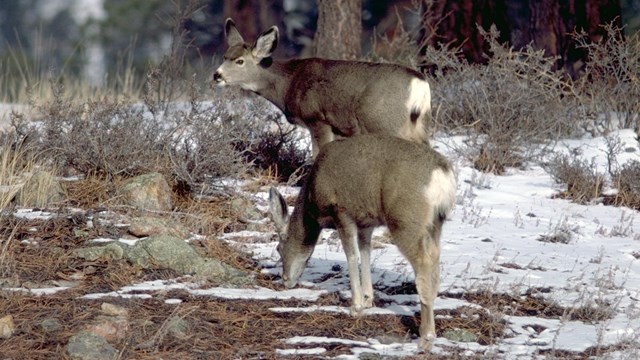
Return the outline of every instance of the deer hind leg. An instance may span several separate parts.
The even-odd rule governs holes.
[[[370,260],[371,262],[371,239],[374,228],[365,228],[358,231],[358,242],[360,254],[360,278],[363,291],[364,303],[364,308],[371,308],[373,305],[373,287],[371,277]]]
[[[359,252],[358,241],[358,229],[354,221],[346,215],[339,215],[336,223],[343,247],[347,260],[352,297],[351,314],[354,315],[359,315],[365,307],[365,303],[358,263]]]
[[[430,350],[436,337],[434,314],[434,303],[438,290],[440,273],[439,262],[440,247],[439,246],[439,237],[435,237],[433,233],[428,234],[416,235],[422,233],[418,231],[403,231],[398,234],[393,234],[394,241],[404,255],[411,264],[414,270],[416,287],[418,292],[421,308],[420,343],[420,347],[426,351]]]

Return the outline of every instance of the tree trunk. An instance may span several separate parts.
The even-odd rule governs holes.
[[[318,57],[333,59],[358,59],[361,55],[361,34],[362,30],[361,7],[361,0],[317,0],[318,12],[318,18],[317,29],[313,43],[314,55]]]
[[[571,35],[573,31],[585,31],[591,40],[597,40],[606,34],[600,25],[612,22],[621,27],[621,9],[619,0],[435,0],[430,12],[424,14],[425,29],[432,29],[435,33],[429,38],[427,43],[434,46],[436,42],[460,48],[463,55],[468,61],[475,63],[487,61],[484,56],[488,47],[478,32],[477,25],[488,30],[493,23],[500,32],[500,42],[507,42],[516,49],[521,49],[529,44],[538,49],[544,49],[548,56],[558,56],[557,68],[563,69],[574,78],[579,73],[587,58],[585,51],[578,49]]]

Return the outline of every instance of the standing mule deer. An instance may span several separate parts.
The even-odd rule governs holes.
[[[338,137],[348,137],[359,134],[380,133],[392,135],[416,142],[428,142],[427,128],[431,119],[431,101],[429,85],[424,76],[418,72],[400,65],[319,59],[315,58],[280,61],[273,60],[271,56],[277,45],[279,34],[276,25],[262,33],[252,45],[245,43],[232,20],[226,19],[225,30],[228,47],[223,62],[212,77],[216,84],[237,86],[256,93],[273,103],[284,113],[289,122],[306,127],[311,132],[314,159],[322,146]]]
[[[441,228],[454,204],[456,188],[455,177],[450,163],[427,144],[419,144],[391,136],[372,134],[334,141],[322,148],[297,199],[293,213],[289,218],[286,202],[274,187],[270,192],[270,210],[280,238],[277,248],[283,263],[282,278],[287,289],[295,286],[313,251],[322,228],[334,227],[338,230],[347,259],[352,296],[351,314],[357,315],[373,304],[373,290],[370,268],[370,243],[373,230],[376,226],[386,225],[391,233],[392,241],[409,261],[415,271],[415,280],[421,306],[420,347],[429,350],[436,336],[433,309],[439,283],[439,261]]]

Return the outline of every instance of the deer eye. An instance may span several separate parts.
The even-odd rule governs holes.
[[[244,60],[240,58],[241,59],[236,59],[235,62],[236,65],[240,66],[244,65]]]

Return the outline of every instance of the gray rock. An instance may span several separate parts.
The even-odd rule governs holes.
[[[182,238],[187,238],[189,235],[189,231],[186,227],[174,220],[155,217],[137,217],[131,219],[130,222],[129,232],[134,236],[141,237],[166,234],[167,235],[171,235]]]
[[[67,353],[73,360],[111,360],[117,358],[118,354],[118,351],[102,337],[86,331],[81,331],[70,338],[66,348]]]
[[[172,269],[182,274],[194,274],[198,265],[205,261],[194,249],[182,239],[167,235],[157,235],[137,242],[133,247],[135,251],[131,253],[128,257],[130,261],[143,267],[148,267],[151,263],[160,268]]]
[[[62,329],[62,325],[58,319],[54,318],[45,318],[47,319],[43,319],[40,323],[40,326],[43,331],[47,333],[51,333],[59,331]]]
[[[126,182],[119,191],[119,193],[126,205],[129,205],[139,209],[154,211],[169,211],[173,208],[171,197],[171,190],[168,184],[162,175],[158,173],[151,173],[149,174],[141,175],[131,179]]]
[[[462,329],[452,329],[445,331],[442,335],[443,337],[451,341],[462,342],[478,342],[478,336],[470,331]]]
[[[174,316],[168,320],[166,325],[167,333],[179,340],[183,340],[189,337],[188,334],[189,324],[185,319],[180,317]]]
[[[110,243],[103,246],[96,246],[84,248],[78,248],[73,250],[73,255],[77,257],[92,261],[99,259],[119,259],[123,258],[124,254],[124,250],[122,246],[117,243]]]
[[[133,246],[123,244],[115,242],[107,245],[76,249],[73,253],[75,256],[89,260],[96,260],[100,258],[116,259],[125,258],[130,262],[146,269],[156,268],[161,269],[171,269],[183,275],[196,275],[214,281],[237,285],[253,284],[255,280],[247,274],[241,271],[212,258],[205,258],[196,252],[194,248],[182,239],[168,235],[157,235],[139,241]]]
[[[231,200],[230,205],[232,211],[240,215],[242,221],[252,221],[263,219],[264,215],[257,210],[254,203],[250,200],[246,198],[242,197],[238,197]]]

